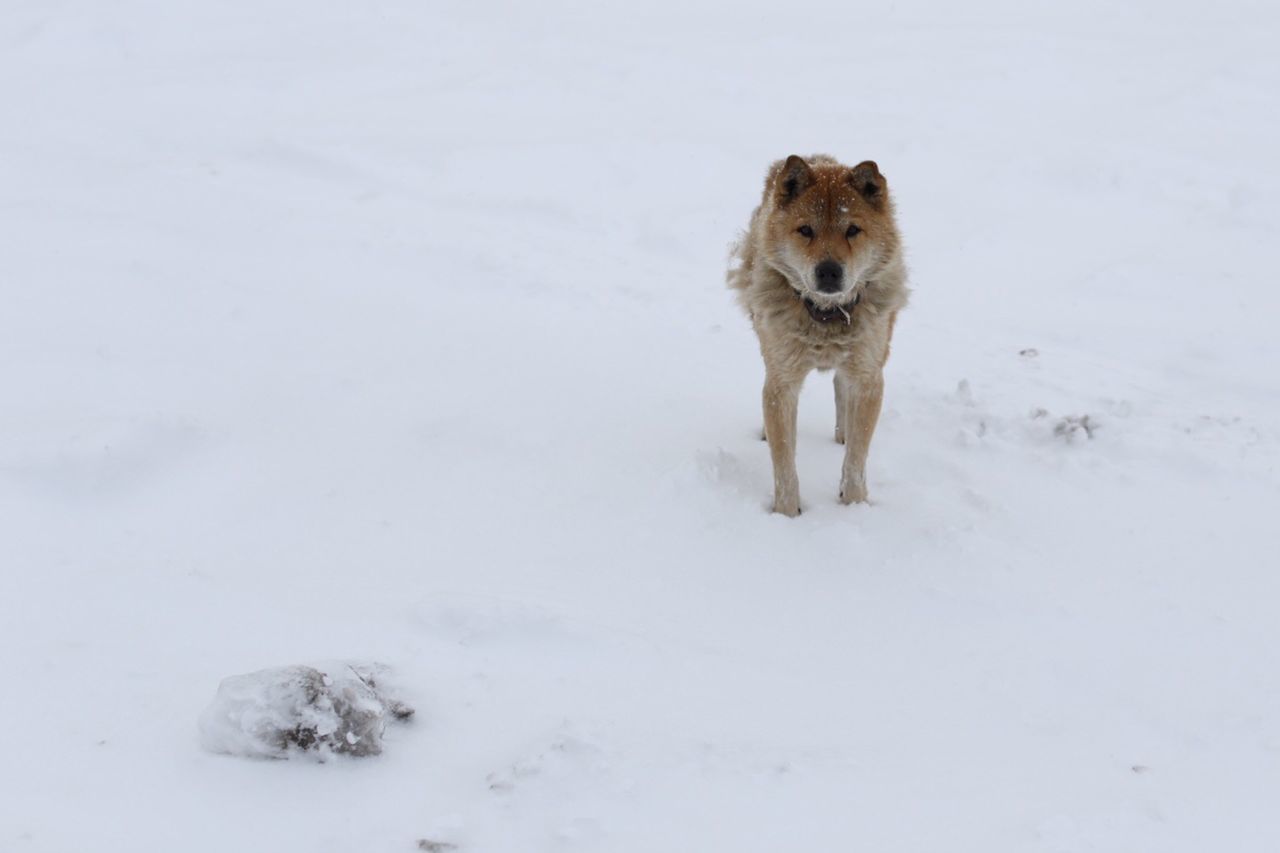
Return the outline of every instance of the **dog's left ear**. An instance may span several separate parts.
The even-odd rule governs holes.
[[[887,194],[887,183],[881,174],[876,163],[869,160],[860,163],[851,169],[847,180],[859,193],[865,199],[877,209],[883,207]]]

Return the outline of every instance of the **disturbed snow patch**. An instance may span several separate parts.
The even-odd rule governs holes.
[[[223,679],[214,698],[201,717],[199,725],[203,746],[210,751],[257,758],[286,758],[303,752],[323,760],[333,754],[364,756],[380,754],[387,717],[406,721],[415,710],[390,693],[383,682],[389,669],[380,664],[338,662],[324,665],[279,667]]]

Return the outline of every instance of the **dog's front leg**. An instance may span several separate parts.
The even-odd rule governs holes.
[[[796,420],[801,380],[772,371],[767,371],[763,394],[765,431],[771,455],[775,482],[775,494],[773,511],[792,517],[800,514],[799,488],[795,462]]]
[[[844,377],[845,386],[844,415],[845,450],[840,489],[840,499],[843,504],[866,502],[867,498],[865,466],[870,442],[880,414],[883,394],[883,376],[881,371],[877,370],[870,375],[862,374],[856,378]]]
[[[836,417],[835,442],[845,444],[846,426],[846,412],[850,393],[847,382],[842,376],[840,372],[836,370],[833,382],[834,386],[836,406]]]

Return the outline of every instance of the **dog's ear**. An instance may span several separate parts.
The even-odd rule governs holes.
[[[796,155],[790,155],[778,171],[775,181],[775,186],[778,202],[784,206],[796,198],[813,183],[813,175],[808,163],[802,158]]]
[[[882,207],[887,196],[887,183],[879,171],[877,164],[873,161],[868,160],[860,163],[851,169],[847,180],[854,189],[874,207],[878,209]]]

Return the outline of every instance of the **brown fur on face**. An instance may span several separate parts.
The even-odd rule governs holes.
[[[846,444],[840,496],[844,503],[866,501],[865,458],[880,410],[883,386],[882,374],[897,313],[907,302],[906,272],[887,182],[871,160],[850,168],[823,154],[803,159],[794,155],[774,164],[767,175],[762,200],[734,254],[739,264],[728,273],[729,285],[737,290],[759,339],[765,364],[764,418],[775,474],[774,510],[791,516],[801,512],[794,459],[796,409],[801,384],[810,370],[836,370],[837,440]]]
[[[774,165],[766,181],[765,202],[773,201],[762,221],[769,250],[767,262],[788,280],[793,287],[819,305],[828,306],[850,301],[857,293],[868,273],[877,268],[885,257],[896,252],[898,240],[888,196],[887,184],[874,161],[865,161],[850,169],[828,157],[816,156],[807,161],[795,155]],[[824,261],[836,264],[840,271],[839,289],[830,291],[819,288],[817,270]]]

